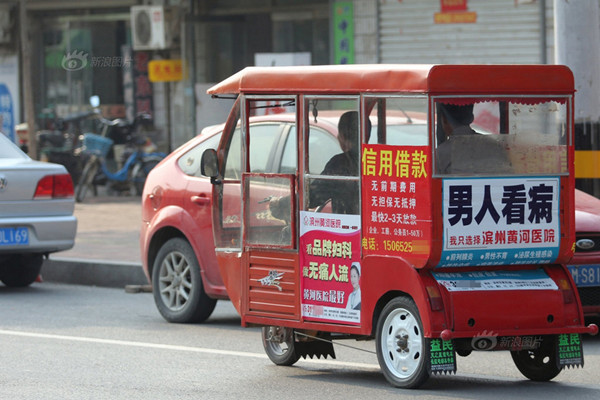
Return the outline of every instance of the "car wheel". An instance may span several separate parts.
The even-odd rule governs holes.
[[[293,329],[277,326],[268,326],[262,328],[262,340],[265,351],[269,358],[274,364],[282,366],[291,366],[300,359],[295,350],[295,341]]]
[[[43,262],[43,256],[40,254],[28,254],[24,255],[16,255],[11,257],[5,262],[0,271],[0,279],[6,286],[13,287],[26,287],[33,283],[39,277]]]
[[[167,241],[160,249],[155,260],[152,274],[153,294],[156,305],[162,316],[169,322],[180,323],[203,322],[210,316],[216,306],[216,300],[208,297],[204,290],[200,272],[199,264],[191,246],[184,238],[174,238]]]
[[[378,360],[383,373],[388,382],[398,388],[416,388],[423,384],[429,377],[428,367],[429,361],[429,351],[423,333],[422,324],[418,310],[412,299],[405,297],[397,297],[390,301],[384,308],[377,324],[376,339],[376,347]]]
[[[538,349],[532,350],[511,351],[512,358],[519,371],[527,378],[534,381],[549,381],[558,375],[561,370],[557,365],[557,361],[556,337],[546,336],[543,340],[541,345]]]

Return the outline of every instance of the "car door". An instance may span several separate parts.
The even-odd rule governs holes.
[[[221,131],[205,139],[178,159],[178,164],[187,177],[186,190],[182,193],[184,208],[190,217],[188,223],[182,224],[188,227],[186,234],[194,249],[201,269],[204,284],[209,292],[213,292],[210,288],[224,286],[219,270],[213,243],[212,218],[211,212],[212,196],[212,185],[208,177],[201,175],[200,168],[200,160],[205,150],[210,148],[217,149],[222,133]]]

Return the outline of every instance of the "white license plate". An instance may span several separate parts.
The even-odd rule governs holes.
[[[600,286],[600,265],[572,265],[568,267],[573,277],[575,284],[580,287],[591,286]]]

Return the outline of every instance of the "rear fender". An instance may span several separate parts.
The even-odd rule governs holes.
[[[412,298],[419,310],[425,336],[429,337],[446,329],[446,318],[443,307],[436,311],[432,310],[426,286],[434,286],[440,292],[438,284],[431,276],[427,270],[419,271],[403,259],[396,257],[368,256],[363,259],[361,284],[363,315],[372,315],[373,319],[366,319],[364,323],[372,325],[364,328],[373,333],[376,326],[379,314],[384,306],[395,297],[403,295]]]

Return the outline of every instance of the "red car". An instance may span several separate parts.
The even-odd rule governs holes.
[[[210,316],[218,299],[227,299],[227,294],[218,267],[214,249],[212,229],[211,202],[212,185],[209,178],[200,174],[200,159],[206,148],[217,148],[224,125],[208,127],[199,135],[173,152],[151,171],[146,181],[142,198],[142,225],[140,241],[143,269],[153,288],[154,299],[160,312],[168,322],[202,322]],[[275,114],[275,115],[252,117],[250,129],[260,130],[262,139],[251,148],[252,165],[264,165],[265,170],[284,173],[297,164],[295,121],[293,114]],[[317,122],[313,122],[310,135],[311,156],[310,170],[321,171],[332,156],[342,152],[337,139],[337,124],[339,112],[321,112]],[[394,128],[388,126],[388,130],[416,144],[427,139],[427,126],[425,121],[408,115],[393,117]]]
[[[155,302],[159,311],[168,322],[202,322],[210,316],[218,299],[228,299],[216,260],[212,230],[211,200],[212,186],[209,178],[200,174],[200,159],[207,148],[217,148],[224,125],[208,127],[199,135],[176,150],[151,171],[146,182],[142,199],[142,225],[140,243],[144,272],[152,285]],[[569,268],[578,287],[586,316],[600,315],[600,200],[576,190],[576,224],[577,234],[576,253]],[[266,171],[286,173],[287,166],[296,165],[296,149],[288,144],[295,144],[295,124],[291,114],[278,114],[251,118],[251,129],[263,130],[264,140],[251,149],[252,165],[263,164]],[[311,129],[311,171],[321,171],[330,157],[342,151],[336,138],[338,113],[322,113]],[[420,116],[398,115],[387,129],[401,137],[404,143],[420,144],[427,139],[427,124]],[[372,142],[376,135],[371,134]]]
[[[600,317],[600,199],[581,191],[575,190],[575,196],[576,212],[575,216],[576,222],[576,240],[575,254],[571,261],[569,269],[577,286],[583,308],[584,313],[586,317]]]

